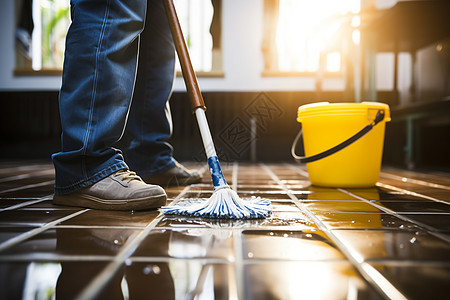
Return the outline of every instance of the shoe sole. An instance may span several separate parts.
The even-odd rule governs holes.
[[[53,198],[52,203],[58,205],[82,207],[103,210],[120,210],[124,211],[131,210],[137,210],[156,209],[166,204],[167,197],[165,193],[164,194],[132,199],[126,199],[108,200],[85,194],[54,195]]]

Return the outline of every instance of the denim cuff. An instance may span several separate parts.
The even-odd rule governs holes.
[[[69,186],[59,187],[55,185],[54,189],[54,193],[57,195],[68,194],[90,186],[120,170],[127,169],[129,168],[125,162],[119,162],[100,171],[88,178],[77,182]]]

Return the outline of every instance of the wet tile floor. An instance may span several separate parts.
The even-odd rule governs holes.
[[[313,187],[308,181],[306,168],[296,164],[222,164],[226,179],[241,197],[261,196],[271,200],[274,211],[270,218],[258,220],[217,220],[182,217],[167,217],[156,211],[130,212],[112,212],[51,205],[54,171],[49,162],[2,162],[0,166],[0,299],[50,299],[56,295],[57,299],[331,299],[444,299],[450,296],[450,177],[446,174],[428,174],[383,168],[377,187],[366,189],[343,189]],[[203,183],[194,185],[166,189],[170,201],[209,197],[213,193],[210,178],[205,165],[190,163],[190,167],[200,168],[203,173]]]

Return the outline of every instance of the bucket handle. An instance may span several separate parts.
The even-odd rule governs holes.
[[[372,130],[375,125],[384,120],[385,115],[385,111],[380,109],[377,113],[376,117],[373,121],[348,139],[333,147],[320,153],[310,156],[298,156],[295,152],[299,141],[302,136],[302,128],[299,132],[294,140],[293,144],[291,148],[291,155],[295,158],[297,162],[303,163],[307,163],[316,161],[323,158],[327,157],[345,148],[359,139]]]

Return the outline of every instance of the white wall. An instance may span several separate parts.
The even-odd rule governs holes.
[[[262,77],[261,73],[263,69],[263,58],[261,50],[263,14],[263,0],[227,0],[223,2],[223,61],[225,74],[225,78],[199,78],[199,85],[203,91],[239,91],[314,90],[314,78],[276,77]],[[0,90],[58,90],[61,83],[61,76],[14,76],[13,72],[15,65],[14,42],[14,0],[0,0],[0,7],[0,66]],[[343,89],[344,85],[343,80],[334,78],[324,80],[324,89],[333,90]],[[175,90],[184,90],[184,83],[181,77],[176,79]]]

